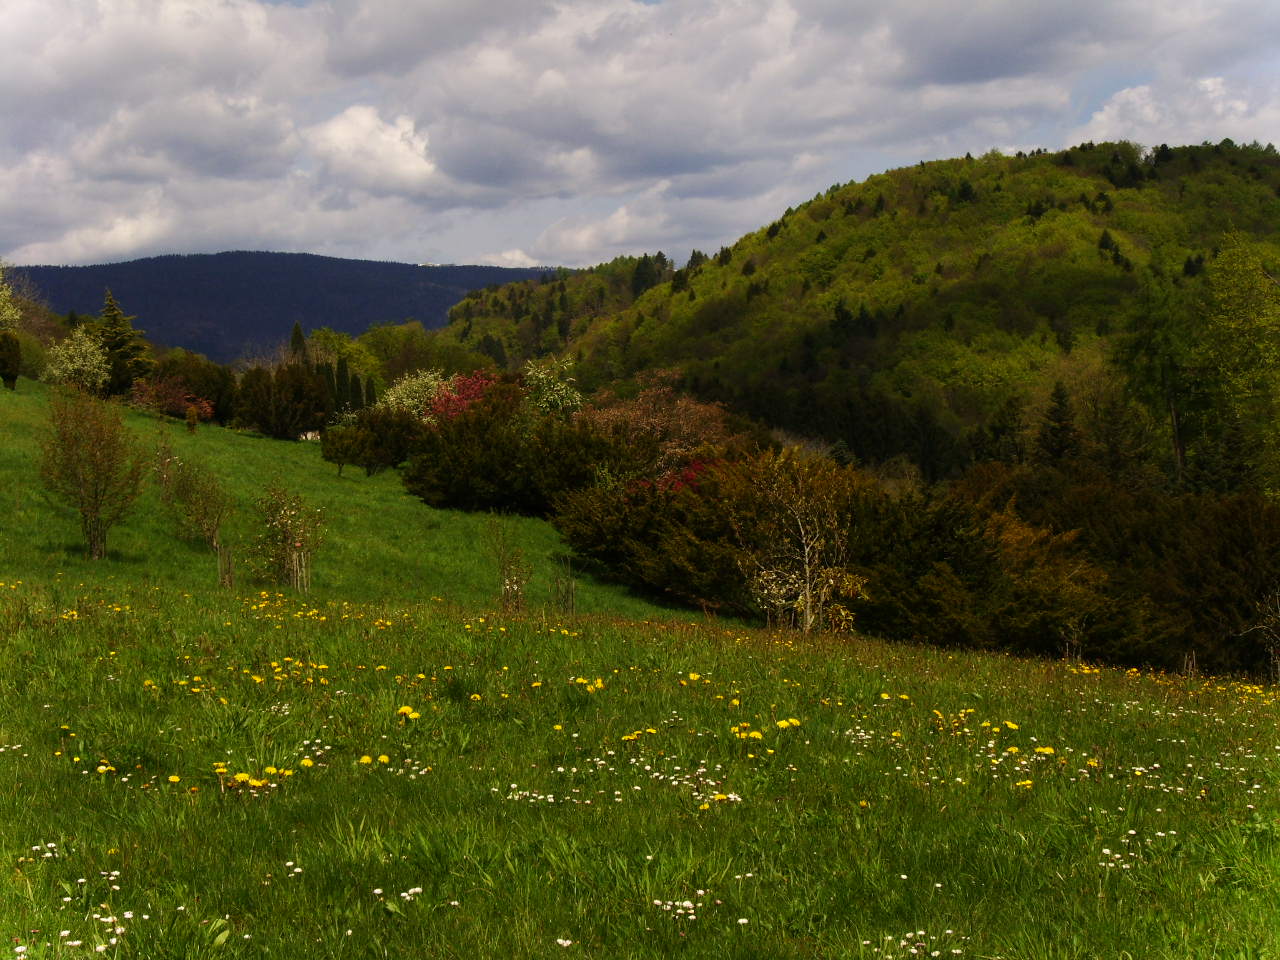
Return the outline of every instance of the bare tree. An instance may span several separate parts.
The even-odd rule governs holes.
[[[124,424],[121,413],[114,407],[78,391],[51,398],[49,421],[43,443],[39,468],[42,481],[54,499],[78,512],[90,559],[100,559],[106,556],[108,530],[125,517],[142,491],[148,460],[144,450]]]

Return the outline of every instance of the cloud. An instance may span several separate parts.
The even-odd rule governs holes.
[[[1050,145],[1109,138],[1176,143],[1209,139],[1278,140],[1280,6],[1264,0],[1152,5],[1144,0],[1078,0],[1069,6],[978,0],[961,7],[935,0],[903,0],[891,6],[869,0],[696,0],[648,4],[633,0],[321,1],[295,4],[236,0],[9,0],[0,45],[0,100],[0,256],[70,262],[230,247],[292,249],[413,261],[495,258],[581,265],[644,249],[716,248],[829,185],[897,165],[1001,145]]]
[[[1180,135],[1174,142],[1215,142],[1228,138],[1243,142],[1280,139],[1280,87],[1274,83],[1258,86],[1242,83],[1230,83],[1221,77],[1208,77],[1192,81],[1169,81],[1126,88],[1113,94],[1076,133],[1080,140],[1105,140],[1128,139],[1150,147],[1170,141],[1170,131],[1177,131]]]

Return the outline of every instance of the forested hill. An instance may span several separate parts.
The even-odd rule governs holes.
[[[864,463],[906,457],[932,478],[953,471],[1011,422],[1034,423],[1025,413],[1045,410],[1056,382],[1065,382],[1075,404],[1145,400],[1155,427],[1173,409],[1184,432],[1217,386],[1192,382],[1205,366],[1195,353],[1215,252],[1231,230],[1258,250],[1264,263],[1280,262],[1280,157],[1274,148],[1224,143],[1143,152],[1131,143],[1085,144],[1068,150],[923,163],[831,188],[719,252],[695,252],[682,268],[661,253],[471,295],[451,311],[451,325],[439,335],[468,343],[512,367],[529,355],[560,354],[577,358],[577,377],[586,389],[627,382],[654,368],[677,368],[692,391],[797,433],[841,443]]]
[[[17,268],[57,313],[98,314],[107,287],[152,342],[200,352],[219,362],[231,362],[242,355],[286,340],[295,321],[308,330],[324,326],[355,335],[378,323],[416,319],[429,329],[445,324],[448,310],[470,290],[538,276],[543,268],[519,269],[484,266],[430,266],[334,258],[305,254],[257,252],[228,252],[208,255],[169,255],[113,264],[74,267],[30,266]]]

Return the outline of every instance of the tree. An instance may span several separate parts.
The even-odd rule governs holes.
[[[0,334],[0,380],[7,389],[16,390],[16,384],[21,368],[21,344],[16,334],[10,330],[2,330]]]
[[[252,367],[242,375],[236,395],[235,418],[240,425],[253,428],[262,433],[269,433],[274,405],[274,389],[271,371],[263,367]]]
[[[21,319],[21,313],[17,305],[14,301],[13,294],[11,287],[4,277],[4,265],[0,261],[0,332],[16,333]]]
[[[103,308],[96,326],[99,341],[106,352],[109,372],[106,390],[109,395],[119,395],[128,393],[133,383],[147,374],[153,365],[148,356],[148,347],[141,338],[142,331],[135,329],[132,324],[135,317],[126,316],[111,293],[107,288]]]
[[[310,357],[306,339],[299,322],[295,321],[291,333],[289,353],[291,361],[306,367],[310,367]]]
[[[717,467],[732,527],[741,550],[739,564],[753,598],[773,622],[791,622],[806,633],[823,626],[833,612],[848,622],[852,616],[838,601],[859,599],[866,579],[849,570],[850,551],[849,533],[856,501],[869,481],[850,468],[842,468],[829,459],[790,448],[777,453],[769,452],[741,462]]]
[[[83,325],[75,328],[70,336],[50,348],[42,378],[47,382],[64,384],[92,394],[100,393],[108,383],[110,372],[107,355],[96,335]]]
[[[1201,346],[1201,357],[1215,373],[1226,414],[1235,420],[1256,449],[1253,464],[1264,486],[1280,486],[1280,444],[1273,429],[1280,410],[1280,286],[1266,271],[1257,246],[1235,231],[1225,235],[1220,253],[1208,269],[1212,305]]]
[[[274,373],[272,394],[273,400],[271,421],[267,426],[269,435],[278,439],[298,439],[302,434],[321,429],[331,411],[328,394],[320,375],[299,363],[289,363],[277,368]]]
[[[1076,426],[1068,392],[1060,381],[1054,384],[1049,406],[1035,440],[1038,457],[1042,462],[1055,466],[1076,456],[1080,447],[1080,435]]]
[[[90,559],[100,559],[106,556],[108,530],[126,516],[141,492],[147,466],[146,454],[125,426],[118,409],[81,392],[51,398],[49,422],[43,442],[39,468],[42,482],[53,497],[78,512]]]

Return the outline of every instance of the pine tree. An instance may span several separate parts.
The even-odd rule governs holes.
[[[1036,451],[1041,462],[1051,465],[1058,465],[1078,455],[1080,444],[1080,436],[1076,426],[1068,392],[1060,380],[1055,384],[1043,422],[1036,436]]]
[[[292,361],[306,367],[310,367],[310,359],[306,339],[299,322],[295,321],[291,332],[290,345],[290,356]]]
[[[346,356],[340,356],[337,361],[334,377],[335,386],[334,397],[334,407],[337,412],[342,413],[354,408],[351,401],[350,390],[351,377]]]
[[[147,345],[141,339],[142,331],[135,328],[131,322],[137,317],[126,316],[108,288],[105,295],[103,308],[97,324],[98,338],[107,355],[109,374],[106,388],[109,395],[127,394],[135,381],[144,377],[154,365],[148,355]]]

